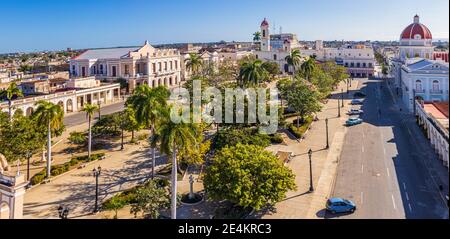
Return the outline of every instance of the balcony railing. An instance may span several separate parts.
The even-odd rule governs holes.
[[[430,94],[443,94],[443,90],[430,90]]]
[[[423,94],[426,93],[425,89],[415,89],[415,93],[419,94]]]

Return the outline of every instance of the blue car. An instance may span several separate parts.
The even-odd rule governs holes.
[[[363,120],[359,118],[352,118],[346,121],[346,126],[353,126],[358,125],[363,123]]]
[[[340,198],[332,198],[328,200],[326,206],[327,211],[333,213],[331,214],[344,213],[354,213],[356,210],[356,205],[351,201]]]

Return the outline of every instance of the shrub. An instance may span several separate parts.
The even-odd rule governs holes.
[[[68,139],[70,143],[78,145],[85,145],[87,142],[87,138],[85,134],[86,133],[78,132],[71,132],[69,137]]]
[[[313,118],[311,117],[306,117],[304,121],[303,123],[302,121],[300,128],[297,128],[296,125],[297,121],[295,119],[294,124],[289,125],[288,129],[294,136],[298,138],[302,138],[303,136],[309,128],[313,121]]]
[[[30,180],[31,185],[36,185],[41,183],[45,180],[46,176],[47,175],[45,170],[42,171],[32,177]]]
[[[137,141],[143,141],[148,139],[149,138],[149,134],[142,134],[137,136]]]
[[[260,134],[257,129],[243,128],[244,129],[238,128],[230,128],[232,129],[221,130],[216,136],[214,144],[215,149],[219,150],[227,146],[232,147],[237,145],[238,143],[248,145],[254,145],[264,147],[270,146],[271,142],[270,136],[264,134]]]
[[[270,137],[271,143],[276,144],[280,144],[284,142],[283,137],[282,138],[281,134],[277,134],[279,133],[272,135]]]

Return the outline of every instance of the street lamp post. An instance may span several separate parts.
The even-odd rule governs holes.
[[[326,149],[329,149],[329,137],[328,122],[329,122],[328,118],[325,119],[326,127]]]
[[[342,117],[341,116],[341,112],[340,108],[341,106],[339,98],[338,99],[337,103],[338,101],[338,118]]]
[[[312,171],[312,156],[313,152],[311,148],[308,152],[310,167],[310,187],[309,192],[314,192],[313,182]]]
[[[27,162],[27,181],[31,180],[30,179],[30,160],[32,156],[32,154],[29,150],[26,154]]]
[[[101,167],[99,166],[96,170],[94,167],[93,172],[93,176],[94,176],[96,181],[95,196],[95,202],[94,213],[97,213],[99,210],[98,205],[99,187],[99,177],[101,173]]]
[[[416,115],[416,89],[413,89],[413,108],[414,118]]]
[[[347,96],[349,93],[349,89],[350,79],[347,79],[346,83],[347,81]]]

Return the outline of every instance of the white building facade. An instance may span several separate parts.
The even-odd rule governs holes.
[[[403,101],[410,112],[414,112],[414,103],[416,99],[433,102],[448,101],[449,95],[449,65],[445,61],[439,60],[435,60],[434,48],[432,44],[432,35],[430,30],[424,25],[420,23],[420,18],[416,15],[412,23],[401,33],[400,40],[400,45],[396,57],[390,61],[392,73],[395,79],[394,83],[397,88],[397,94],[401,96]]]
[[[322,41],[318,40],[315,45],[314,49],[302,49],[301,54],[306,57],[306,56],[310,57],[314,56],[317,60],[322,61],[333,61],[342,66],[347,67],[348,73],[351,77],[360,77],[365,78],[373,76],[375,71],[375,56],[373,48],[368,46],[362,45],[348,45],[343,47],[337,48],[324,48]]]
[[[70,72],[72,77],[85,77],[94,76],[98,79],[105,81],[113,81],[122,78],[127,79],[131,92],[137,85],[146,84],[151,87],[155,87],[163,85],[169,87],[177,85],[181,79],[181,57],[178,50],[170,49],[157,49],[153,47],[146,41],[142,47],[120,48],[115,48],[92,50],[87,51],[70,61]]]

